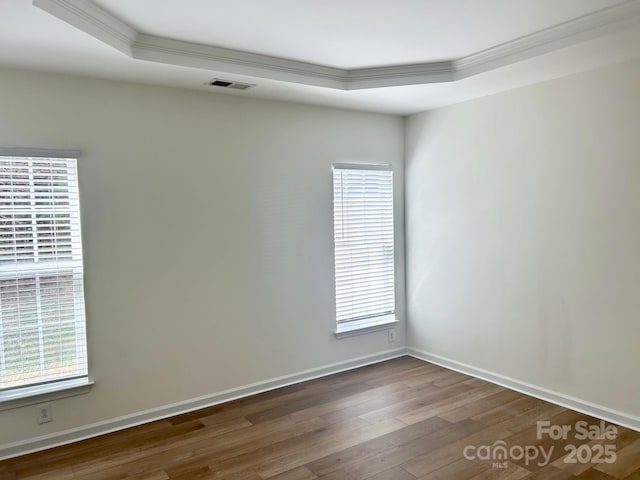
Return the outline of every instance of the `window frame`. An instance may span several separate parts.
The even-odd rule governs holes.
[[[55,379],[44,379],[40,381],[4,388],[0,392],[0,411],[77,395],[89,392],[94,383],[88,376],[89,369],[88,352],[86,352],[86,332],[87,326],[83,291],[82,298],[83,331],[85,346],[85,353],[82,359],[84,362],[78,375],[71,375]],[[8,147],[0,147],[0,157],[12,157],[62,159],[76,159],[76,176],[78,171],[77,167],[80,154],[79,150]],[[76,211],[70,213],[75,216],[80,220],[80,195],[78,191],[78,206]],[[24,268],[40,275],[44,271],[32,266]],[[84,288],[84,267],[81,259],[80,263],[82,271],[81,280]],[[38,315],[38,325],[42,325],[42,318]],[[82,251],[82,242],[80,233],[80,248]],[[37,294],[38,298],[40,294],[38,290]],[[28,263],[24,265],[32,265]]]
[[[395,178],[393,164],[341,163],[333,163],[332,168],[332,231],[333,253],[333,279],[335,308],[334,312],[335,316],[334,321],[335,328],[334,334],[337,339],[383,330],[388,330],[393,328],[398,324],[397,311],[396,279],[395,210]],[[354,318],[353,320],[339,321],[337,313],[337,305],[336,252],[336,224],[335,205],[336,201],[335,192],[335,170],[391,171],[391,209],[393,213],[391,226],[393,234],[392,241],[392,265],[394,277],[393,282],[394,304],[392,312],[385,312],[378,315],[365,318]]]

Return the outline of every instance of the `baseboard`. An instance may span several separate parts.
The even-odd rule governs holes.
[[[573,410],[632,429],[640,432],[640,418],[580,399],[524,382],[440,356],[411,347],[407,347],[407,354],[416,358],[490,382],[560,406]]]
[[[407,348],[400,348],[365,356],[263,381],[201,397],[124,416],[60,432],[0,446],[0,460],[19,456],[75,442],[177,415],[286,386],[396,358],[407,354]]]
[[[286,386],[369,365],[407,355],[499,385],[567,408],[629,428],[640,432],[640,418],[599,405],[540,387],[411,347],[404,347],[379,353],[271,379],[197,398],[128,415],[97,423],[31,439],[0,446],[0,460],[11,458],[75,442],[177,415]]]

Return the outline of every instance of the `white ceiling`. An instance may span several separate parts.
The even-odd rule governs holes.
[[[0,65],[212,91],[250,97],[279,99],[400,114],[413,113],[640,56],[640,14],[621,19],[609,15],[596,24],[588,15],[606,7],[639,6],[640,0],[399,0],[392,2],[377,0],[246,0],[242,1],[190,0],[94,0],[96,4],[139,33],[248,52],[348,70],[370,67],[378,67],[459,59],[489,48],[483,68],[467,70],[461,76],[453,68],[451,81],[436,81],[427,74],[406,81],[394,79],[390,86],[349,90],[319,86],[305,78],[276,74],[268,68],[241,68],[222,62],[195,63],[185,57],[133,58],[83,30],[92,31],[82,25],[70,23],[31,4],[31,0],[0,0]],[[203,85],[214,76],[258,84],[246,92],[219,90]],[[506,43],[509,48],[521,45],[515,40],[526,35],[546,40],[519,51],[517,56],[492,47]],[[554,37],[538,32],[564,22],[574,30],[564,28]],[[67,3],[83,5],[88,0],[63,0]],[[584,20],[573,20],[584,15]]]

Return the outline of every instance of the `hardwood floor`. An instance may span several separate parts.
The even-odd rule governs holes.
[[[328,480],[461,480],[465,479],[536,480],[601,479],[640,480],[640,433],[618,426],[616,439],[577,439],[585,424],[593,428],[601,423],[597,419],[409,357],[404,357],[276,390],[58,448],[0,462],[0,480],[30,479],[57,480],[197,480],[212,479],[257,480],[262,479],[295,480],[319,479]],[[538,437],[537,421],[548,421],[551,425],[572,427],[565,440],[554,441],[546,432]],[[502,444],[510,457],[504,460],[485,458],[499,452]],[[598,458],[606,458],[614,449],[617,459],[611,463],[592,463]]]

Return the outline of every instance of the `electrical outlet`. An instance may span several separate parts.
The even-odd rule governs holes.
[[[49,402],[48,404],[44,404],[37,407],[36,419],[38,424],[50,423],[53,419],[51,409],[51,405]]]
[[[389,329],[388,332],[388,342],[390,343],[394,343],[395,341],[395,330],[393,329]]]

